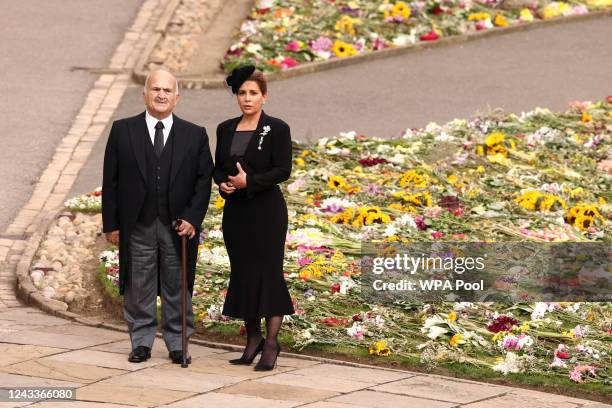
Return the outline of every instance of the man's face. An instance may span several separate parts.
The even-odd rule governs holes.
[[[149,113],[158,119],[162,119],[170,115],[178,102],[180,98],[176,88],[176,79],[170,73],[163,71],[157,71],[152,73],[143,92],[145,104]]]

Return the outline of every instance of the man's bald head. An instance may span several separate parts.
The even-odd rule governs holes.
[[[175,76],[163,69],[159,69],[153,71],[147,75],[143,91],[144,100],[149,114],[160,120],[170,115],[174,109],[180,98],[178,87],[178,82]]]

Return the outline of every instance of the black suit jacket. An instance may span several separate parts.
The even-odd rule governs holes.
[[[103,175],[102,198],[103,232],[120,231],[120,292],[123,293],[125,280],[130,272],[129,257],[129,244],[130,235],[137,221],[146,196],[146,170],[145,143],[151,143],[144,112],[136,116],[115,121],[112,126],[105,151]],[[208,207],[211,190],[211,178],[214,167],[210,151],[207,134],[204,128],[183,120],[174,115],[172,128],[173,148],[169,186],[169,207],[171,219],[183,219],[191,224],[199,231]],[[198,245],[198,235],[188,242],[189,291],[193,289]]]
[[[248,145],[244,155],[239,161],[247,175],[247,185],[245,195],[250,198],[262,191],[274,188],[278,188],[278,184],[286,180],[290,177],[292,166],[292,144],[289,126],[282,120],[267,115],[262,111],[257,127]],[[214,182],[219,184],[228,180],[228,175],[236,175],[238,171],[235,164],[237,159],[229,155],[234,134],[242,116],[222,122],[217,128],[217,142],[215,158]],[[220,191],[221,196],[231,200],[233,195],[239,196],[240,189],[231,194],[227,194]]]

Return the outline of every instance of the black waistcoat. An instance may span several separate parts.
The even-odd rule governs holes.
[[[171,223],[168,197],[169,193],[169,186],[173,145],[173,130],[172,128],[160,157],[161,158],[157,158],[152,144],[148,136],[145,144],[147,176],[147,192],[144,204],[139,215],[139,222],[150,225],[157,216],[164,224],[168,225]]]

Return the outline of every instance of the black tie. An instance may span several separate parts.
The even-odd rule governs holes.
[[[159,122],[155,125],[154,148],[155,152],[158,158],[161,156],[164,146],[164,137],[163,133],[164,125],[161,121],[157,121]]]

